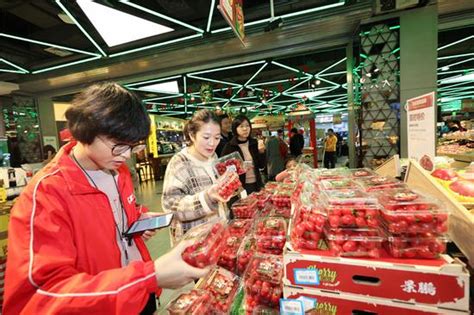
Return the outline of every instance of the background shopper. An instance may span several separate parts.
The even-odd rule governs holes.
[[[277,182],[281,182],[283,181],[290,176],[290,171],[294,169],[297,165],[297,162],[295,158],[291,157],[289,157],[285,162],[285,170],[284,170],[278,174],[277,174],[275,179]]]
[[[217,158],[215,151],[221,136],[221,131],[219,120],[214,113],[208,110],[200,110],[195,113],[185,126],[184,133],[188,146],[174,156],[168,164],[164,180],[162,199],[163,209],[167,212],[175,212],[175,217],[170,230],[172,243],[178,241],[183,234],[192,227],[202,224],[216,217],[226,218],[225,201],[217,193],[217,185],[212,163]]]
[[[293,157],[297,157],[301,155],[304,147],[304,138],[302,134],[298,133],[298,131],[296,128],[292,128],[290,132],[290,141],[289,139],[290,152]]]
[[[276,136],[271,136],[267,139],[266,146],[267,172],[268,176],[268,180],[274,181],[277,174],[284,170],[284,163],[285,159],[282,155],[280,148],[280,139]]]
[[[239,115],[233,120],[232,125],[233,138],[227,143],[223,150],[222,155],[226,155],[237,151],[242,157],[246,166],[246,173],[241,175],[240,178],[242,185],[248,194],[259,190],[263,187],[263,183],[260,172],[265,166],[266,161],[265,156],[265,146],[262,139],[257,142],[257,140],[251,137],[252,128],[250,120],[245,115]]]
[[[232,137],[231,127],[232,125],[232,121],[230,117],[226,114],[224,113],[218,116],[220,122],[221,132],[221,138],[219,143],[216,149],[216,153],[218,157],[222,157],[222,151],[224,147]]]
[[[115,83],[95,84],[86,89],[75,98],[71,107],[66,113],[69,128],[76,141],[69,142],[57,153],[54,159],[36,174],[17,200],[11,212],[9,230],[8,257],[5,281],[3,314],[148,314],[152,314],[156,307],[154,294],[158,289],[158,285],[164,288],[178,288],[197,278],[204,276],[209,270],[191,267],[181,259],[181,253],[188,244],[181,244],[162,257],[152,262],[144,241],[154,234],[150,231],[127,240],[123,234],[134,221],[147,216],[143,207],[137,208],[133,187],[125,161],[131,153],[144,149],[140,141],[148,137],[150,126],[148,114],[136,96]]]
[[[338,140],[334,132],[331,128],[327,130],[327,135],[324,141],[325,145],[324,162],[324,167],[329,169],[330,168],[335,168],[336,158],[336,145],[338,141]]]

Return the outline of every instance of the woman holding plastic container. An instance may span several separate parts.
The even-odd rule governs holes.
[[[194,113],[193,117],[185,124],[184,133],[188,146],[175,155],[168,164],[164,180],[162,199],[163,211],[176,213],[171,228],[171,241],[174,243],[180,239],[183,234],[193,227],[207,222],[217,217],[227,218],[227,212],[224,202],[226,201],[218,193],[217,179],[213,167],[213,163],[217,158],[215,151],[221,137],[221,130],[219,120],[214,113],[208,110],[201,110]]]
[[[232,121],[232,129],[233,137],[225,146],[222,153],[223,156],[234,152],[238,152],[244,160],[244,166],[247,172],[241,175],[240,176],[240,181],[248,194],[258,191],[263,187],[263,182],[261,177],[260,170],[264,168],[266,163],[265,150],[265,146],[262,140],[258,141],[250,136],[252,131],[250,120],[244,115],[239,115]]]
[[[195,268],[183,261],[181,254],[190,243],[183,242],[166,254],[153,261],[144,242],[154,234],[151,230],[142,235],[127,236],[126,231],[136,221],[149,216],[144,207],[137,207],[132,181],[125,162],[132,153],[145,149],[142,141],[148,137],[150,129],[150,119],[142,103],[134,94],[115,83],[94,84],[77,95],[65,115],[74,140],[62,147],[53,160],[37,173],[23,191],[12,209],[9,227],[8,260],[6,269],[3,314],[153,314],[156,309],[155,293],[160,287],[173,289],[181,287],[195,279],[205,276],[209,270]]]

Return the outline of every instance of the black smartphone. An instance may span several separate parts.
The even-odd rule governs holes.
[[[125,236],[129,237],[137,234],[141,234],[147,230],[153,230],[163,228],[169,226],[172,220],[174,213],[167,213],[167,214],[155,216],[148,218],[135,221],[127,231],[126,230]]]

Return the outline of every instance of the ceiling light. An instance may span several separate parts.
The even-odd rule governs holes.
[[[454,83],[463,82],[469,82],[473,81],[474,83],[474,72],[472,72],[470,73],[447,78],[440,81],[440,84]]]
[[[451,68],[449,66],[445,66],[441,68],[441,71],[447,71]]]
[[[316,85],[320,85],[321,83],[321,81],[320,80],[316,80],[315,83]]]
[[[116,10],[90,0],[77,0],[78,4],[104,40],[109,47],[111,47],[145,38],[158,35],[169,32],[174,30],[174,29],[143,19],[133,15]]]
[[[324,90],[313,91],[301,93],[296,93],[291,95],[294,96],[299,97],[301,98],[306,97],[310,99],[311,99],[320,95],[324,94],[330,90],[326,89],[322,89]]]
[[[67,14],[63,13],[60,13],[56,15],[65,23],[68,24],[74,24],[74,22]]]
[[[177,80],[173,81],[161,83],[154,84],[140,87],[137,89],[140,90],[149,92],[166,93],[179,93],[179,89],[178,82]]]

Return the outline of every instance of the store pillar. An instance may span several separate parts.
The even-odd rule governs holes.
[[[58,136],[58,132],[56,123],[55,119],[54,106],[53,101],[48,97],[41,97],[37,99],[40,126],[43,144],[44,146],[44,137],[54,137],[56,140],[56,144],[59,145]]]
[[[432,5],[425,7],[406,11],[401,14],[400,19],[400,123],[400,131],[401,143],[400,152],[402,158],[406,158],[408,150],[407,145],[407,114],[404,108],[407,100],[411,98],[432,92],[437,90],[437,57],[438,35],[438,14],[437,5]]]

